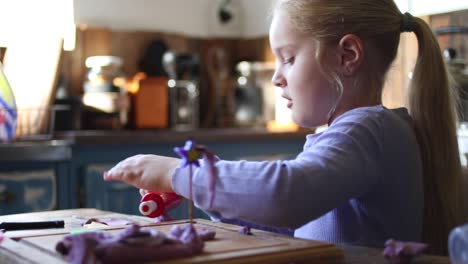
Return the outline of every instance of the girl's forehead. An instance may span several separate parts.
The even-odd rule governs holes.
[[[294,29],[287,15],[283,14],[283,12],[275,12],[270,27],[270,41],[272,45],[272,48],[293,44],[297,44],[302,41],[307,39],[307,36],[301,33]]]

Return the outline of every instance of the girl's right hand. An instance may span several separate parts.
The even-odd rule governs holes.
[[[145,189],[139,189],[139,192],[142,197],[148,193],[152,192]]]
[[[169,157],[153,155],[137,155],[128,158],[120,162],[108,171],[103,173],[103,179],[106,181],[122,181],[132,185],[138,188],[150,191],[167,192],[173,192],[172,183],[172,174],[176,167],[178,167],[180,163],[180,159]]]

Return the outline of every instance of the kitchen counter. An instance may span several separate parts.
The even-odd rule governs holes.
[[[270,132],[264,129],[204,129],[206,130],[186,131],[156,130],[103,130],[75,131],[57,132],[52,140],[22,141],[15,141],[11,143],[4,143],[0,144],[0,162],[21,161],[60,161],[67,160],[72,158],[72,151],[71,147],[76,146],[103,145],[118,144],[122,145],[129,144],[179,144],[190,138],[202,144],[207,144],[220,142],[261,141],[290,140],[303,140],[305,143],[305,136],[312,132],[309,130],[303,130],[295,132]]]
[[[190,138],[204,144],[221,141],[226,142],[233,142],[245,140],[252,141],[272,140],[303,139],[305,143],[305,135],[312,133],[312,130],[301,130],[293,132],[270,132],[265,129],[236,128],[230,129],[203,129],[191,131],[154,130],[123,130],[101,131],[97,130],[93,131],[76,131],[60,132],[56,134],[56,138],[66,140],[70,142],[70,144],[83,145],[95,144],[99,145],[106,144],[113,144],[117,142],[120,144],[141,144],[164,143],[179,143]]]
[[[71,158],[71,150],[69,146],[70,145],[69,141],[65,140],[49,140],[45,141],[31,141],[8,143],[0,144],[0,161],[22,161],[26,160],[31,161],[59,161],[66,160]]]

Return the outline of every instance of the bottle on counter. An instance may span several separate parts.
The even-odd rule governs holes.
[[[17,120],[17,111],[15,101],[12,90],[7,80],[2,68],[2,64],[0,62],[0,142],[8,142],[12,141],[15,137],[16,126]]]
[[[150,192],[143,196],[140,202],[139,209],[140,213],[145,216],[152,218],[158,217],[164,214],[169,210],[177,206],[181,203],[182,199],[180,196],[175,193],[167,192],[161,192],[163,193],[155,192]]]

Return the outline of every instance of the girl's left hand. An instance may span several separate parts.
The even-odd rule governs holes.
[[[180,163],[180,159],[169,157],[153,155],[137,155],[128,158],[120,162],[108,171],[104,172],[103,177],[104,181],[114,181],[112,180],[122,181],[132,185],[138,188],[150,191],[169,192],[173,192],[172,183],[172,174],[176,167],[178,167]]]

